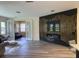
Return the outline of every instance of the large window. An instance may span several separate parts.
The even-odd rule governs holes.
[[[23,22],[19,22],[17,23],[16,24],[16,32],[25,32],[26,31],[25,28],[26,30],[25,23]]]
[[[48,23],[48,31],[51,32],[59,32],[60,30],[59,21],[51,21],[49,22]]]
[[[52,24],[50,24],[50,31],[55,31],[53,30],[54,26],[53,24]]]
[[[55,24],[55,31],[59,31],[59,24]]]
[[[6,34],[6,22],[0,22],[0,34]]]
[[[25,32],[25,23],[21,23],[20,26],[20,30],[21,32]]]

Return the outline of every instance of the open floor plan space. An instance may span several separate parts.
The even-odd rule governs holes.
[[[55,44],[53,43],[54,44],[42,41],[36,41],[26,40],[25,38],[21,38],[18,42],[18,44],[13,46],[6,46],[5,49],[6,47],[5,55],[2,57],[7,58],[50,58],[48,57],[53,58],[62,58],[60,57],[73,58],[74,57],[75,58],[76,57],[75,52],[71,51],[70,48],[71,47],[66,47],[62,45]]]
[[[79,1],[0,1],[0,58],[78,58],[79,56],[79,25],[78,27],[79,23]]]

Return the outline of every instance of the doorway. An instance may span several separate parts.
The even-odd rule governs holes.
[[[16,41],[17,39],[22,37],[26,39],[27,40],[32,40],[32,23],[28,21],[15,21],[14,24],[15,33],[15,37]]]
[[[22,21],[16,21],[15,24],[14,28],[15,26],[15,33],[18,33],[22,35],[22,36],[26,36],[26,29],[25,25],[26,27],[26,22]]]

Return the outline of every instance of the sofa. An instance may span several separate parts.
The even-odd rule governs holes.
[[[8,37],[10,36],[5,37],[4,35],[0,35],[0,57],[2,57],[3,56],[5,51],[5,47],[6,45],[4,41],[8,40]]]
[[[15,35],[15,40],[20,39],[22,36],[20,33],[16,32]]]

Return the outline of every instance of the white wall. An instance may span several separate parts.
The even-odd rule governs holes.
[[[14,21],[23,21],[23,20],[27,22],[32,22],[32,40],[39,40],[39,17],[27,17],[23,18],[15,18]]]
[[[79,44],[79,7],[77,10],[77,44]]]
[[[33,33],[32,31],[33,36],[33,40],[39,40],[39,18],[33,18],[32,21],[32,26],[33,24],[32,29]]]

